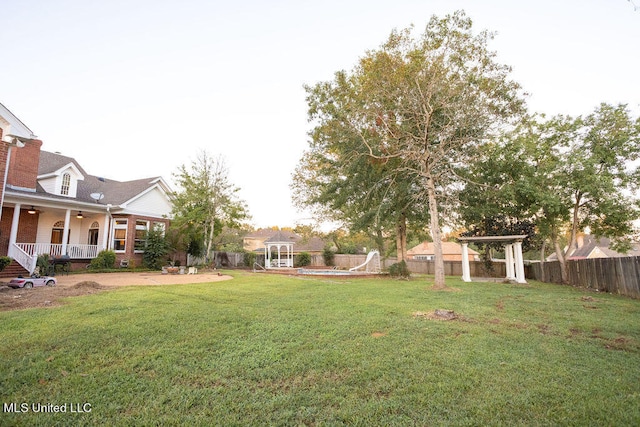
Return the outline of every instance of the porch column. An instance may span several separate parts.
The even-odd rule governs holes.
[[[71,209],[67,209],[65,213],[64,227],[62,239],[62,244],[61,255],[63,256],[67,254],[67,243],[69,235],[69,226]]]
[[[514,247],[515,253],[515,257],[516,281],[519,283],[527,283],[525,278],[524,267],[523,257],[522,250],[522,242],[515,242]]]
[[[102,246],[102,250],[107,250],[109,247],[109,236],[110,228],[109,215],[105,215],[103,231]]]
[[[16,203],[14,209],[11,228],[10,232],[9,243],[9,251],[11,251],[12,245],[17,242],[17,236],[18,230],[21,205],[20,203]]]
[[[468,243],[463,241],[462,246],[462,280],[466,282],[471,282],[470,273],[469,259],[468,252]]]
[[[514,259],[513,244],[505,244],[505,252],[506,274],[506,280],[515,280]]]

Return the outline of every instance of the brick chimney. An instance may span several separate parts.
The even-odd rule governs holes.
[[[9,161],[9,169],[7,179],[7,184],[15,187],[36,190],[39,160],[42,141],[38,140],[26,140],[25,146],[17,149],[11,150],[11,155]]]

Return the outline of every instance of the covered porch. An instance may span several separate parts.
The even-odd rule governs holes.
[[[47,206],[35,206],[16,203],[11,206],[4,206],[1,220],[2,234],[2,250],[31,274],[35,269],[38,255],[46,254],[53,258],[67,257],[71,260],[85,260],[95,258],[100,251],[107,248],[110,216],[104,212]]]

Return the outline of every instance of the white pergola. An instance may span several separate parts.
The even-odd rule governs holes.
[[[265,260],[265,268],[293,267],[293,241],[287,238],[281,233],[279,232],[264,242]]]
[[[462,237],[458,238],[462,246],[462,269],[463,273],[462,278],[464,282],[471,282],[468,252],[468,244],[471,242],[486,243],[503,243],[505,250],[506,274],[506,280],[513,280],[519,283],[527,283],[525,277],[523,256],[522,253],[522,242],[528,235],[508,235],[506,236],[490,236],[468,237]]]

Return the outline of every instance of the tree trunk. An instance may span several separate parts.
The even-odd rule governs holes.
[[[406,234],[406,216],[403,211],[397,219],[396,228],[397,257],[397,262],[401,262],[406,260],[407,247]]]
[[[554,236],[554,243],[555,251],[559,261],[561,269],[561,280],[563,284],[568,284],[568,272],[564,253],[557,239]]]
[[[439,221],[439,216],[436,195],[435,183],[431,177],[427,177],[426,185],[427,187],[428,200],[430,219],[431,233],[434,245],[434,251],[435,259],[434,272],[435,276],[433,289],[442,289],[446,288],[444,269],[442,242],[441,231]]]
[[[209,258],[212,254],[213,248],[214,232],[214,228],[215,220],[212,220],[210,224],[209,231],[207,246],[207,258]]]
[[[540,281],[544,282],[546,281],[544,264],[546,261],[545,251],[546,247],[546,239],[542,244],[540,251]]]
[[[381,256],[382,256],[386,253],[385,251],[385,247],[384,243],[385,241],[384,236],[381,229],[378,227],[376,231],[376,235],[375,240],[376,240],[377,248]]]

